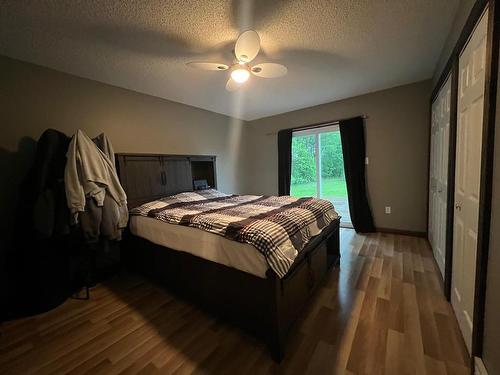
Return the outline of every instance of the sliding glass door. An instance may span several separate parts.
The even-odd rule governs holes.
[[[338,124],[319,128],[297,131],[293,133],[292,144],[292,158],[291,195],[298,197],[316,197],[332,201],[337,211],[342,216],[341,223],[350,224],[350,219],[344,170],[341,140]]]

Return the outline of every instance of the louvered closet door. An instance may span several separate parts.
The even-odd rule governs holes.
[[[447,222],[446,218],[447,206],[448,182],[449,129],[450,125],[451,76],[449,77],[433,103],[432,108],[431,147],[430,175],[429,214],[429,223],[428,234],[434,255],[442,275],[444,275]]]
[[[470,353],[472,341],[474,297],[478,225],[482,139],[486,54],[487,22],[488,16],[487,11],[482,17],[460,57],[459,64],[459,73],[457,135],[454,232],[452,283],[452,304],[467,346]]]

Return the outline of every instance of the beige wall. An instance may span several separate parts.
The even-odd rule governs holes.
[[[456,44],[464,26],[471,11],[476,1],[477,0],[460,0],[456,15],[451,28],[444,45],[437,65],[435,71],[433,79],[433,83],[436,84]]]
[[[16,152],[22,137],[29,137],[36,140],[45,128],[52,127],[70,135],[80,128],[92,136],[104,131],[112,142],[117,152],[136,152],[194,154],[218,155],[218,181],[222,190],[240,192],[242,188],[236,167],[240,153],[240,135],[243,130],[243,122],[216,113],[146,95],[58,72],[52,70],[0,56],[0,77],[2,84],[2,97],[0,147],[3,151]]]
[[[500,230],[500,81],[499,83],[497,97],[497,104],[494,166],[491,223],[490,240],[486,294],[485,317],[485,328],[483,352],[483,360],[489,374],[500,374],[500,324],[498,324],[500,315]],[[499,78],[500,76],[500,64],[499,66]]]
[[[251,173],[252,179],[249,183],[249,191],[259,194],[277,194],[277,137],[276,133],[279,129],[290,128],[320,122],[351,117],[363,114],[369,116],[366,122],[366,132],[367,154],[369,161],[367,168],[367,185],[376,227],[421,232],[426,232],[428,164],[429,109],[431,81],[417,83],[283,114],[249,122],[251,141],[253,147]],[[392,206],[392,214],[388,215],[384,213],[385,206]]]
[[[11,225],[9,218],[16,204],[16,187],[25,176],[35,149],[35,142],[44,130],[50,127],[71,135],[79,128],[92,137],[104,131],[112,142],[116,152],[191,154],[203,154],[216,155],[219,189],[229,192],[243,192],[244,179],[240,168],[244,163],[240,142],[245,128],[243,123],[223,115],[122,89],[0,56],[0,165],[1,169],[0,206],[0,235]]]

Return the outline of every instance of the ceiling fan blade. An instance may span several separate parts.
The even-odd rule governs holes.
[[[226,90],[232,92],[238,90],[242,85],[242,84],[235,81],[231,78],[230,77],[226,84]]]
[[[253,30],[248,30],[240,34],[236,42],[235,49],[235,55],[238,60],[242,62],[250,62],[256,57],[260,50],[260,38],[257,32]]]
[[[286,66],[280,64],[272,63],[263,63],[255,65],[251,68],[251,72],[255,75],[259,77],[266,78],[276,78],[281,77],[287,74],[287,70]]]
[[[203,70],[214,71],[223,71],[228,69],[229,67],[228,65],[220,63],[206,62],[188,62],[186,65],[192,68]]]

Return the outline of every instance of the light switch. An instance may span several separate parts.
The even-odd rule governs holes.
[[[391,214],[391,208],[390,206],[386,206],[385,209],[385,213],[387,214]]]
[[[365,157],[365,164],[368,165],[369,163],[369,158],[367,157]]]

